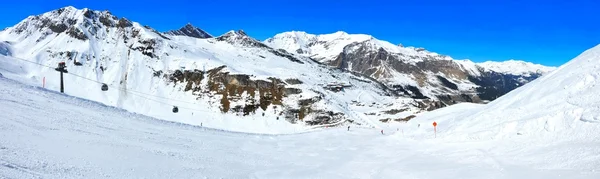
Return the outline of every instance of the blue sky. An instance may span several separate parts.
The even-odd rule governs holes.
[[[233,29],[244,29],[249,35],[262,40],[284,31],[299,30],[314,34],[331,33],[342,30],[351,33],[360,33],[372,35],[379,39],[411,46],[424,47],[428,50],[452,56],[457,59],[470,59],[477,62],[491,60],[498,61],[516,59],[554,66],[558,66],[573,58],[585,50],[600,43],[600,25],[596,11],[600,6],[600,2],[581,0],[558,1],[552,0],[531,0],[524,2],[508,0],[456,0],[452,1],[442,0],[349,1],[317,0],[289,1],[259,0],[197,1],[187,0],[125,2],[125,0],[88,0],[84,1],[74,0],[48,1],[46,0],[4,1],[1,7],[0,27],[12,26],[28,16],[38,14],[69,5],[79,8],[88,8],[98,10],[109,10],[116,16],[125,17],[161,31],[179,28],[189,22],[216,36]]]

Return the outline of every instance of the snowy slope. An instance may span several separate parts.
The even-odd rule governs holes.
[[[570,141],[598,141],[600,126],[600,110],[598,94],[600,87],[598,77],[600,77],[600,45],[588,50],[554,71],[524,86],[519,88],[488,104],[471,110],[463,110],[454,108],[444,109],[452,111],[462,111],[445,115],[419,117],[410,122],[428,124],[434,120],[438,120],[441,124],[439,130],[441,136],[458,140],[473,139],[510,138],[536,137]],[[596,146],[596,152],[600,147]]]
[[[309,133],[289,135],[257,135],[219,131],[149,118],[97,103],[22,84],[0,77],[0,177],[5,178],[245,178],[406,178],[436,179],[441,178],[588,178],[599,178],[597,142],[575,143],[563,143],[551,141],[526,140],[483,142],[464,142],[452,143],[437,139],[410,140],[403,137],[400,132],[393,135],[381,135],[378,130],[353,128],[349,131],[343,128],[332,129]]]
[[[515,75],[528,75],[537,73],[540,74],[545,74],[552,71],[556,69],[555,67],[549,67],[538,64],[534,64],[530,62],[521,61],[515,60],[509,60],[502,62],[488,61],[476,64],[480,66],[487,70],[492,71],[500,73],[505,73]]]
[[[379,112],[396,108],[418,111],[411,98],[393,94],[384,86],[371,79],[327,67],[306,58],[270,48],[241,31],[232,31],[215,38],[204,39],[178,35],[164,35],[151,28],[124,18],[119,18],[107,11],[98,11],[67,7],[30,17],[0,33],[0,41],[7,41],[4,46],[11,50],[10,58],[0,58],[15,68],[5,70],[23,69],[18,74],[5,75],[41,86],[45,78],[47,89],[59,90],[58,73],[53,69],[59,62],[66,61],[68,73],[65,77],[65,93],[161,119],[236,131],[263,133],[291,133],[312,128],[316,126],[349,123],[376,128],[379,118],[375,116],[365,116],[365,112]],[[337,92],[326,89],[327,85],[347,85],[343,91]],[[361,103],[371,105],[359,107],[351,105],[357,96],[361,96]],[[109,91],[100,91],[102,84],[109,85]],[[180,113],[171,113],[173,106],[178,106]]]

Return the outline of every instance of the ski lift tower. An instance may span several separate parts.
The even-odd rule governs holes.
[[[56,67],[55,70],[60,72],[60,89],[61,93],[64,93],[64,86],[63,73],[68,73],[68,71],[67,71],[65,62],[60,62],[59,61],[57,69]]]

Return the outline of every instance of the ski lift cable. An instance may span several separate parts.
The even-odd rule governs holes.
[[[172,106],[176,106],[176,107],[193,111],[206,112],[211,112],[213,111],[196,109],[175,105],[165,102],[150,98],[146,97],[149,96],[165,99],[168,100],[175,101],[192,104],[197,105],[197,103],[193,103],[185,101],[168,98],[149,94],[123,88],[117,87],[114,85],[109,85],[114,87],[118,90],[126,92],[151,101]],[[72,75],[76,77],[80,78],[93,82],[101,84],[106,84],[101,82],[91,79],[72,73],[66,73],[64,74]],[[54,67],[53,67],[35,62],[18,58],[13,58],[23,61],[27,62],[52,69],[54,69]]]
[[[175,101],[192,104],[198,104],[185,101],[168,98],[145,93],[125,88],[119,87],[115,85],[109,84],[107,84],[109,86],[117,88],[115,89],[123,90],[127,92],[134,93],[138,93],[143,95],[152,96],[158,98],[160,98]],[[71,75],[93,82],[101,84],[105,84],[107,83],[105,83],[91,79],[85,77],[77,74],[71,73],[67,73],[65,74]],[[38,65],[54,69],[54,67],[49,66],[34,62],[22,59],[18,59],[21,60],[32,63]]]
[[[91,79],[75,74],[71,73],[67,73],[74,76],[84,79],[97,83],[101,84],[105,84],[108,86],[110,86],[115,88],[118,90],[127,92],[132,93],[132,94],[137,93],[137,95],[141,95],[152,96],[152,97],[164,99],[169,100],[185,103],[197,105],[197,103],[187,102],[189,101],[178,100],[160,96],[158,96],[150,94],[137,91],[121,87],[120,87],[116,85],[104,83]]]
[[[133,90],[132,90],[114,85],[110,84],[111,85],[106,85],[113,87],[118,90],[121,91],[132,94],[139,97],[153,101],[160,103],[179,107],[183,109],[193,110],[198,111],[206,112],[210,112],[212,111],[205,110],[195,109],[184,107],[178,106],[179,105],[174,105],[154,99],[147,97],[149,96],[166,100],[168,100],[185,103],[196,105],[198,104],[185,101],[173,99],[165,97],[158,96]],[[81,78],[98,83],[102,84],[106,84],[85,77],[79,75],[73,74],[75,76]]]

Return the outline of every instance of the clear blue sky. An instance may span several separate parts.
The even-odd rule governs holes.
[[[4,1],[1,7],[0,27],[12,26],[28,16],[38,14],[69,5],[79,8],[85,7],[96,10],[109,10],[116,16],[128,18],[161,31],[179,28],[189,22],[216,36],[233,29],[242,29],[255,38],[262,40],[284,31],[299,30],[314,34],[331,33],[341,30],[350,33],[370,34],[380,39],[411,46],[424,47],[428,50],[452,56],[457,59],[469,59],[476,61],[517,59],[555,66],[561,65],[587,49],[600,43],[600,21],[597,14],[600,3],[593,0],[532,0],[521,2],[506,0],[406,0],[384,1],[371,0],[363,1],[312,0],[294,1],[255,0],[197,1],[188,0],[150,1],[127,2],[126,0],[64,0],[58,1],[36,0]]]

